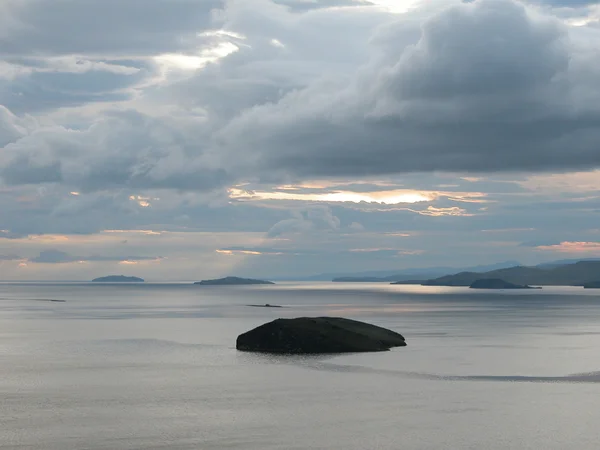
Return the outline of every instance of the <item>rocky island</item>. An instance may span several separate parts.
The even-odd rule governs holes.
[[[514,283],[507,282],[501,279],[479,279],[472,283],[470,286],[471,289],[537,289],[533,287],[526,285],[512,284]],[[538,289],[542,288],[537,288]]]
[[[136,282],[138,283],[146,281],[144,279],[132,276],[114,275],[110,275],[112,276],[107,276],[93,279],[92,282],[103,282],[112,283],[119,282],[117,283],[126,282]]]
[[[343,318],[327,317],[318,317],[314,318],[305,317],[290,319],[277,319],[238,336],[235,348],[241,351],[286,354],[314,354],[386,351],[393,347],[401,347],[406,346],[405,338],[398,333],[384,328],[362,322]]]
[[[227,285],[271,285],[276,283],[268,281],[254,279],[250,279],[235,277],[226,277],[221,279],[205,280],[193,283],[196,285],[212,285],[216,286]]]

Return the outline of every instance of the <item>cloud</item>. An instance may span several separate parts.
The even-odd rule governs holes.
[[[27,125],[26,120],[20,119],[13,114],[7,108],[0,104],[0,146],[4,146],[19,139],[27,133]]]
[[[6,140],[15,140],[5,146],[0,156],[0,177],[9,185],[59,183],[82,192],[125,187],[141,189],[156,188],[165,188],[191,190],[210,190],[224,185],[228,177],[224,169],[211,166],[211,162],[204,159],[202,146],[192,145],[191,130],[192,124],[184,126],[166,118],[161,120],[133,111],[127,111],[100,118],[84,129],[70,129],[60,126],[40,127],[26,136],[17,137],[20,130],[9,122],[12,116],[6,116],[4,128],[8,129]]]
[[[327,207],[309,207],[304,209],[298,209],[291,212],[294,218],[283,220],[271,227],[267,234],[268,238],[272,238],[291,233],[303,233],[313,231],[338,231],[340,228],[340,219],[333,215],[331,209]]]
[[[59,102],[48,98],[49,105],[104,101],[113,104],[88,117],[37,121],[4,110],[0,115],[0,176],[8,185],[62,183],[78,191],[124,188],[212,191],[246,179],[282,180],[340,176],[353,177],[429,171],[559,170],[600,165],[595,145],[600,122],[600,92],[595,81],[600,65],[588,43],[600,34],[588,26],[584,32],[512,0],[481,0],[466,3],[449,0],[399,15],[368,7],[324,8],[302,12],[265,0],[225,3],[179,0],[173,5],[162,0],[150,0],[142,6],[152,13],[130,26],[125,14],[141,6],[138,1],[105,3],[94,0],[60,0],[72,15],[79,14],[76,31],[86,26],[86,37],[67,39],[57,31],[65,28],[48,0],[8,5],[13,22],[22,24],[11,36],[11,46],[27,46],[27,52],[16,52],[13,61],[31,72],[27,79],[33,90],[9,88],[26,96],[11,97],[10,104],[21,110],[44,89]],[[197,53],[215,43],[236,45],[238,52],[163,86],[131,87],[154,75],[149,62],[165,54],[195,57],[184,52],[186,45]],[[108,14],[116,17],[114,35],[101,32],[95,22]],[[165,34],[160,44],[152,38],[141,47],[136,40],[149,33]],[[349,51],[322,44],[324,37],[333,44],[343,38]],[[327,22],[326,36],[313,31]],[[113,48],[117,41],[131,47],[126,50]],[[118,102],[126,103],[130,109],[114,108]],[[40,56],[17,59],[34,52]],[[185,41],[192,34],[200,40]],[[271,45],[274,38],[284,47]]]
[[[249,248],[241,247],[231,247],[229,248],[217,249],[216,253],[229,256],[238,255],[263,256],[279,256],[289,254],[289,252],[285,252],[277,249],[272,248],[256,247]]]
[[[61,251],[55,250],[45,250],[40,253],[37,257],[30,259],[31,262],[40,263],[67,263],[77,261],[78,259],[73,257],[67,253]]]
[[[392,204],[426,202],[434,199],[434,193],[405,190],[387,191],[365,192],[360,193],[344,190],[337,190],[328,192],[307,194],[308,193],[286,192],[270,192],[248,191],[234,188],[229,190],[231,198],[245,200],[292,200],[322,202],[344,202],[359,203],[363,202],[370,203]]]
[[[315,9],[361,5],[359,4],[368,5],[372,5],[373,3],[367,0],[277,0],[276,3],[289,7],[292,11],[303,12]]]
[[[23,258],[13,254],[4,255],[0,254],[0,262],[5,261],[18,261],[23,259]]]
[[[566,241],[559,244],[538,246],[537,249],[547,251],[553,251],[563,253],[571,253],[576,254],[589,253],[600,254],[600,242],[572,242]]]
[[[372,62],[362,68],[352,80],[323,79],[286,95],[280,101],[256,107],[241,114],[219,132],[228,160],[242,146],[246,151],[234,160],[248,171],[303,177],[380,175],[419,171],[457,171],[542,170],[590,167],[600,165],[600,157],[595,144],[600,135],[600,91],[594,80],[600,66],[594,52],[576,39],[578,31],[566,27],[557,19],[539,13],[511,0],[480,0],[456,5],[426,19],[417,40],[391,43],[383,36],[378,37],[382,50]],[[404,18],[395,24],[397,34],[412,23]],[[597,31],[585,30],[592,36]]]
[[[186,40],[192,44],[197,42],[197,33],[209,27],[211,23],[211,11],[222,6],[222,2],[218,0],[31,0],[18,1],[8,0],[1,10],[0,25],[9,26],[10,31],[0,35],[0,44],[5,54],[36,54],[40,55],[71,54],[116,54],[130,57],[135,55],[178,50]]]
[[[541,0],[538,2],[555,7],[576,8],[585,6],[594,5],[600,3],[600,0]],[[536,3],[535,1],[531,3]]]
[[[550,251],[535,251],[535,247],[566,242],[596,242],[600,201],[598,185],[600,106],[598,41],[597,6],[579,1],[448,0],[355,2],[350,0],[206,0],[5,0],[0,2],[0,226],[1,253],[51,261],[91,261],[87,264],[29,264],[27,276],[88,278],[99,268],[125,262],[164,280],[170,274],[229,274],[243,262],[250,273],[328,270],[331,266],[388,268],[397,264],[488,263],[500,258],[536,262]],[[136,265],[125,256],[149,254],[169,257],[160,265]],[[379,252],[352,252],[348,249],[384,249]],[[64,253],[41,253],[55,247]],[[2,269],[9,270],[16,264],[5,262]],[[396,250],[410,253],[401,259]],[[16,271],[5,276],[26,276]]]
[[[10,66],[13,70],[3,77],[0,70],[0,103],[16,114],[38,114],[66,107],[74,107],[91,103],[119,102],[129,100],[135,95],[135,87],[153,75],[152,69],[143,63],[99,61],[71,56],[36,59],[27,58],[13,59]]]
[[[44,264],[60,264],[76,262],[116,262],[134,264],[143,261],[158,261],[163,258],[159,256],[105,256],[96,255],[88,256],[74,256],[62,251],[51,249],[42,251],[37,257],[29,258],[29,262]]]
[[[17,232],[15,232],[8,230],[0,230],[0,239],[18,239],[23,237],[24,235]]]
[[[466,210],[458,207],[444,208],[438,208],[430,206],[425,210],[417,211],[419,214],[424,215],[437,217],[442,216],[469,216]]]
[[[360,232],[365,231],[365,226],[360,223],[356,222],[352,222],[348,227],[351,231],[356,232]]]

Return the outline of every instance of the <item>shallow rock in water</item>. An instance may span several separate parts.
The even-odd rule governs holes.
[[[246,306],[252,307],[269,308],[282,308],[282,306],[280,305],[274,305],[270,304],[266,303],[268,304],[251,304]]]
[[[244,351],[272,353],[301,354],[367,352],[386,351],[393,347],[406,346],[405,338],[398,333],[384,328],[362,322],[343,318],[327,317],[310,318],[278,319],[260,326],[239,336],[236,343],[236,349]]]

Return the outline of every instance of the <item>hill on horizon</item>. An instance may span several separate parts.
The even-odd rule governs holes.
[[[484,272],[462,272],[433,279],[428,280],[422,283],[423,285],[434,286],[469,286],[479,279],[486,278],[496,278],[511,283],[523,285],[551,285],[582,286],[587,283],[595,281],[600,279],[600,261],[596,260],[589,261],[579,261],[573,264],[545,267],[538,266],[534,267],[519,266]]]
[[[505,261],[500,263],[463,267],[447,267],[443,266],[394,270],[386,270],[354,272],[325,273],[303,277],[293,277],[279,278],[291,281],[330,281],[341,278],[348,279],[362,279],[366,281],[377,281],[381,282],[413,280],[418,279],[428,279],[442,276],[451,273],[455,273],[465,271],[486,271],[515,266],[520,264],[516,261]]]

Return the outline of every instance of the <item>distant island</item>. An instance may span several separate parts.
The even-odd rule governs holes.
[[[472,283],[470,286],[471,289],[537,289],[527,285],[521,285],[507,282],[501,279],[479,279]]]
[[[600,281],[597,281],[593,282],[586,283],[582,286],[586,289],[600,289]]]
[[[372,283],[387,282],[394,281],[390,284],[422,284],[427,277],[423,277],[417,281],[413,278],[395,276],[391,277],[387,277],[383,278],[377,277],[345,277],[335,278],[332,280],[333,282],[356,283]]]
[[[132,276],[114,275],[110,275],[112,276],[107,276],[93,279],[92,282],[106,282],[110,283],[117,282],[119,283],[124,282],[144,282],[145,280],[144,279]]]
[[[226,277],[221,279],[205,280],[193,283],[196,285],[211,285],[215,286],[228,285],[271,285],[276,284],[269,281],[254,279],[250,279],[235,277]]]
[[[464,268],[440,267],[420,268],[406,269],[398,271],[375,271],[341,274],[324,274],[307,278],[305,281],[328,281],[349,283],[374,282],[383,282],[403,284],[422,284],[424,280],[434,279],[451,273],[466,272],[482,272],[517,266],[519,263],[515,261],[506,261],[500,263],[488,265],[482,265]]]

